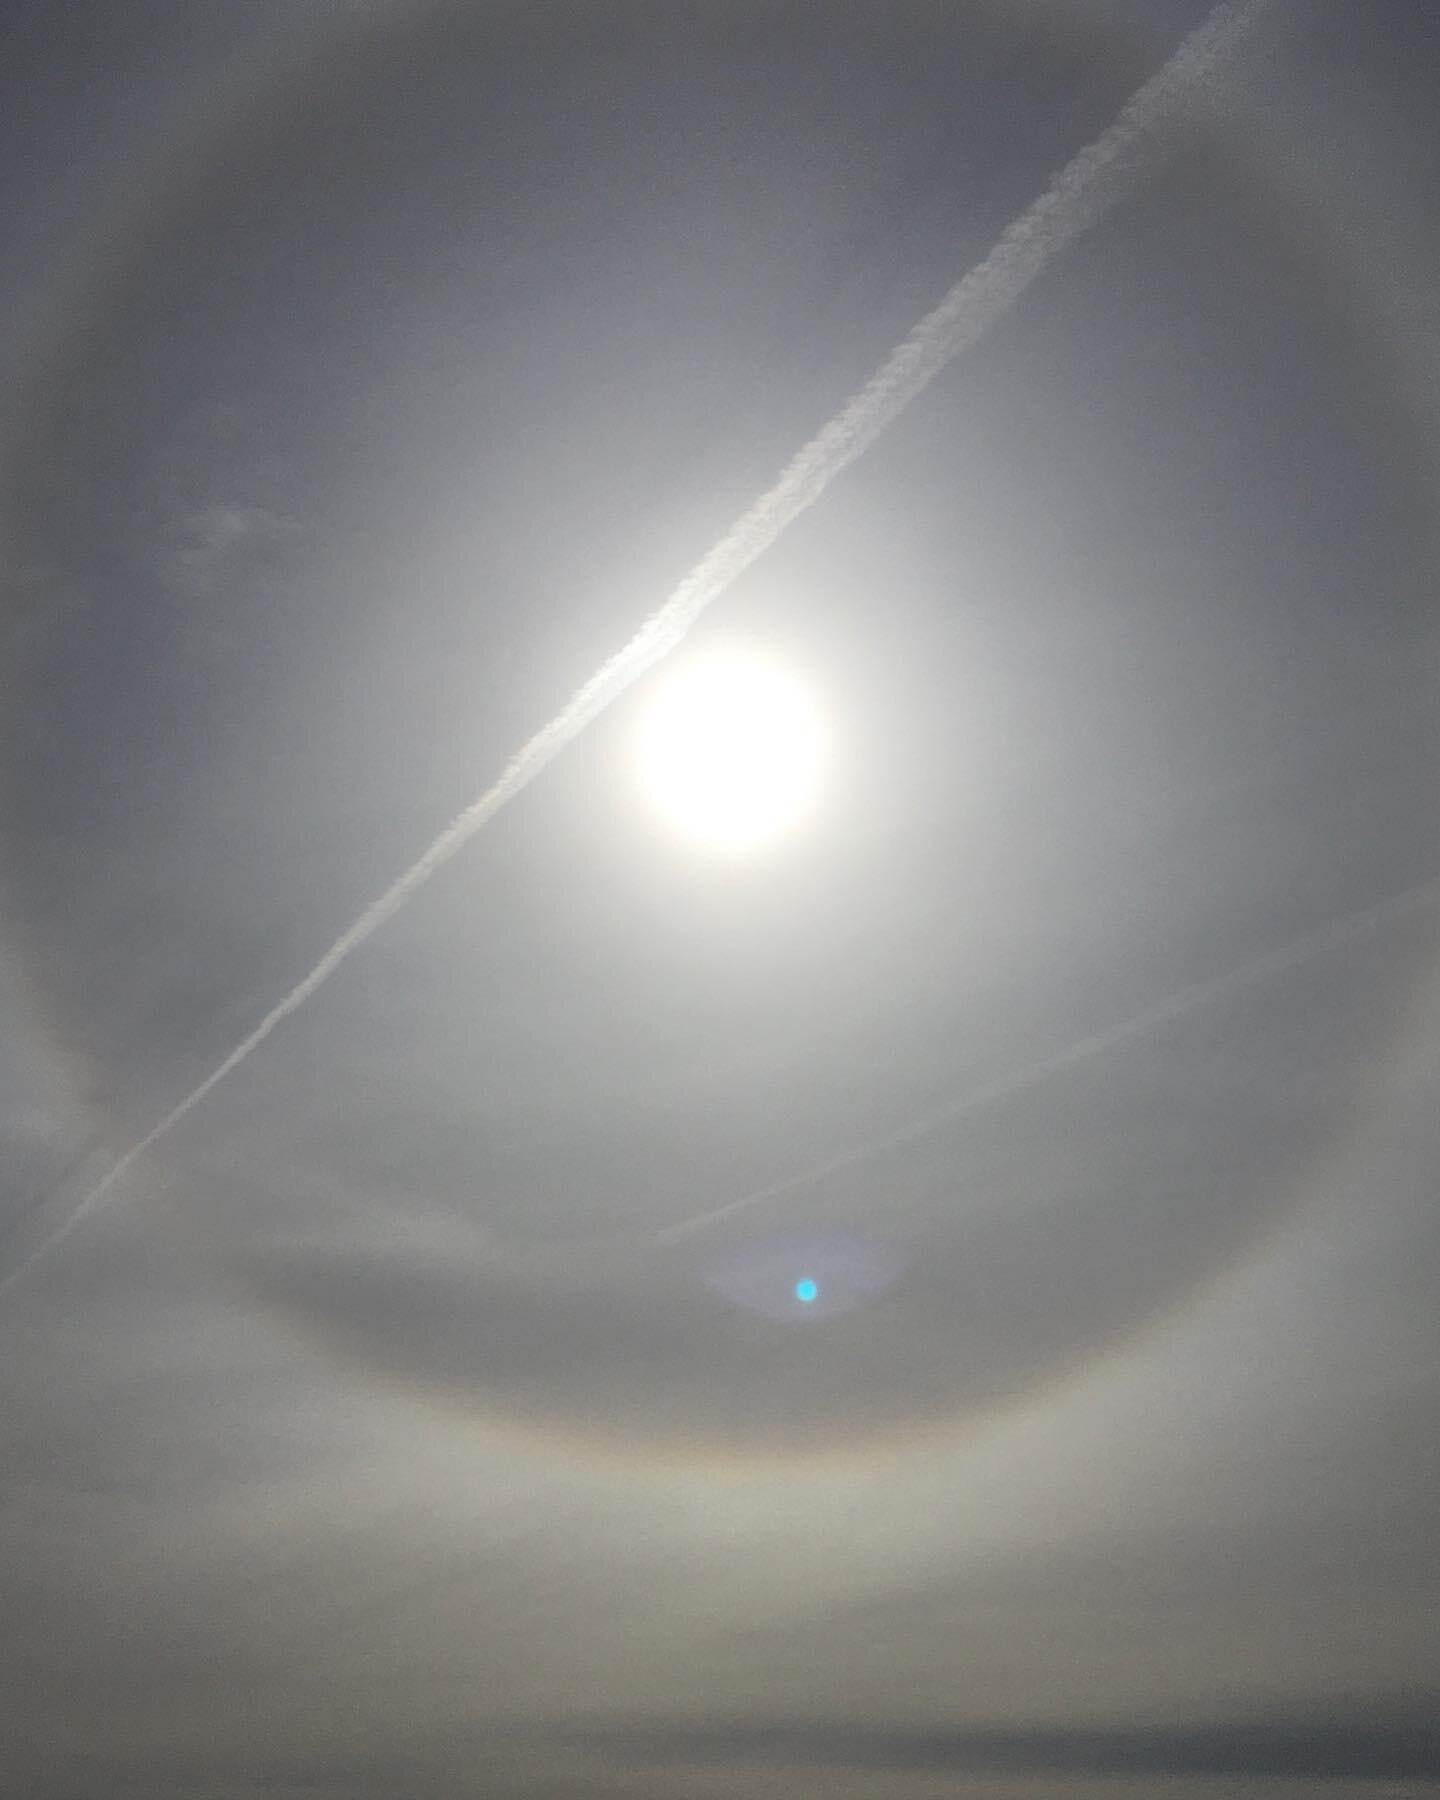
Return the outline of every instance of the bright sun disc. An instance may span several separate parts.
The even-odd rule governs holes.
[[[803,685],[767,658],[735,655],[706,657],[674,675],[656,694],[642,718],[636,742],[636,759],[643,789],[656,808],[685,834],[705,846],[724,851],[747,851],[776,839],[808,813],[818,792],[824,756],[824,734],[818,708]]]

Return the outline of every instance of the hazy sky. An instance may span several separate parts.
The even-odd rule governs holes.
[[[35,1797],[805,1796],[1067,1800],[1415,1795],[1440,1782],[1440,1330],[1436,738],[1440,33],[1424,4],[1280,0],[1243,62],[1195,103],[1174,156],[1078,245],[716,606],[678,657],[758,644],[813,685],[834,744],[819,810],[768,852],[726,863],[672,835],[637,794],[628,750],[647,684],[616,706],[0,1302],[0,1775]],[[0,1272],[233,1044],[651,609],[906,332],[1205,15],[1191,0],[717,0],[84,5],[13,5],[0,32],[0,286],[8,317],[0,439],[0,1206]],[[1322,944],[1309,935],[1403,895],[1414,901]],[[1208,985],[1302,939],[1307,951],[1230,986]]]

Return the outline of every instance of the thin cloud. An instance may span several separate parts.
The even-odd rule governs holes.
[[[850,1149],[815,1166],[661,1230],[652,1240],[659,1244],[677,1243],[733,1216],[814,1185],[827,1178],[910,1145],[960,1119],[1013,1098],[1094,1057],[1122,1047],[1194,1011],[1219,1003],[1254,983],[1273,978],[1400,919],[1433,908],[1440,899],[1440,882],[1429,882],[1351,915],[1334,920],[1218,977],[1191,984],[1128,1019],[1080,1039],[1056,1053],[969,1090],[947,1105],[890,1133]]]
[[[178,522],[173,531],[174,546],[166,560],[164,572],[171,585],[183,594],[209,594],[221,576],[258,550],[270,548],[294,532],[294,525],[266,508],[250,504],[212,499],[190,510]]]
[[[1008,311],[1056,255],[1129,196],[1152,168],[1189,101],[1218,75],[1278,0],[1224,0],[1126,104],[1108,130],[1068,162],[1037,200],[1008,227],[990,253],[950,289],[843,408],[795,455],[778,478],[684,579],[627,643],[589,678],[558,713],[517,751],[491,786],[449,823],[417,860],[359,915],[312,968],[196,1087],[111,1165],[75,1202],[47,1207],[36,1236],[0,1280],[1,1292],[79,1224],[113,1189],[134,1164],[179,1124],[492,819],[649,669],[675,649],[702,615],[952,362]]]

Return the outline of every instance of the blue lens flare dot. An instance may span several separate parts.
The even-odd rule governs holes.
[[[816,1282],[807,1276],[796,1282],[794,1291],[796,1299],[802,1304],[807,1305],[813,1304],[818,1297],[819,1290]]]

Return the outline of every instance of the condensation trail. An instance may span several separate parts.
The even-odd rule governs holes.
[[[1221,1002],[1251,984],[1277,976],[1400,919],[1433,908],[1440,900],[1440,882],[1430,882],[1366,909],[1330,922],[1223,975],[1176,990],[1152,1007],[1102,1031],[1090,1035],[1049,1056],[969,1090],[946,1105],[890,1133],[853,1148],[808,1169],[665,1228],[650,1239],[660,1245],[676,1243],[750,1209],[771,1202],[910,1145],[966,1117],[1013,1098],[1090,1059],[1122,1047],[1187,1014]]]
[[[119,1158],[0,1280],[0,1292],[88,1214],[142,1156],[171,1131],[246,1059],[493,817],[532,782],[584,729],[649,669],[674,649],[702,615],[950,363],[1011,307],[1053,257],[1135,190],[1183,111],[1184,103],[1214,77],[1277,0],[1224,0],[1135,94],[1100,138],[1078,153],[1031,206],[1010,225],[984,260],[958,281],[845,406],[794,456],[776,481],[693,569],[628,642],[587,680],[558,714],[516,752],[493,784],[453,820],[420,856],[337,939],[314,966],[204,1080]]]

